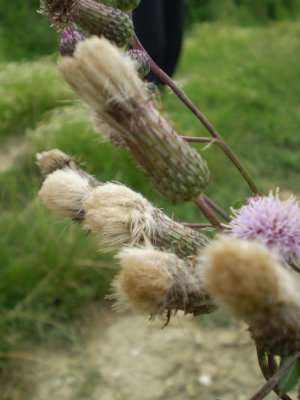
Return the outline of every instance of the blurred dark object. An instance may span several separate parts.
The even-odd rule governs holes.
[[[184,0],[142,0],[138,8],[133,11],[133,19],[136,33],[141,42],[151,57],[169,76],[173,75],[180,56],[183,36],[184,8]],[[162,83],[151,72],[147,77],[147,79],[159,84]]]

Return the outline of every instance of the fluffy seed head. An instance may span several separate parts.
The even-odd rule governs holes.
[[[203,258],[206,288],[211,295],[215,300],[229,309],[238,317],[243,319],[251,323],[262,316],[276,310],[284,304],[292,304],[299,303],[299,298],[298,291],[290,274],[280,264],[277,256],[263,245],[255,242],[235,239],[224,236],[212,242],[207,248],[204,253]]]
[[[161,195],[173,203],[194,200],[206,187],[210,180],[210,172],[206,163],[198,152],[190,146],[177,134],[169,123],[159,112],[151,101],[146,86],[137,75],[134,62],[127,57],[105,39],[92,38],[78,44],[73,58],[64,58],[61,63],[61,70],[66,80],[80,97],[84,99],[95,112],[98,118],[105,122],[104,126],[112,126],[109,134],[118,132],[115,138],[121,137],[130,153],[149,176],[152,184]],[[105,54],[105,58],[101,55]]]
[[[215,308],[204,289],[202,268],[198,266],[194,259],[189,259],[183,260],[179,258],[174,254],[157,250],[151,247],[145,248],[125,248],[118,255],[122,269],[120,273],[114,281],[114,287],[115,293],[112,297],[116,300],[116,306],[126,306],[151,315],[162,315],[167,311],[173,311],[182,310],[188,313],[198,314],[211,312]]]
[[[69,218],[78,221],[82,220],[84,216],[83,202],[90,196],[91,188],[87,177],[70,168],[67,167],[63,169],[58,170],[47,176],[39,192],[39,196],[44,206],[57,215],[62,217]]]
[[[297,262],[300,257],[300,210],[298,202],[295,197],[291,196],[286,201],[280,201],[278,191],[275,195],[271,192],[269,196],[256,196],[250,199],[246,205],[234,212],[234,217],[229,225],[229,233],[233,238],[237,238],[251,240],[255,240],[278,252],[279,256],[283,258],[286,262]]]
[[[46,175],[50,174],[56,170],[58,169],[62,169],[69,166],[74,162],[74,158],[67,154],[57,149],[52,149],[52,150],[39,153],[36,154],[36,160],[42,174],[46,176]]]
[[[141,195],[120,184],[108,183],[94,189],[88,199],[84,204],[86,215],[86,227],[98,235],[103,246],[103,250],[114,250],[126,245],[141,244],[149,241],[156,231],[157,225],[153,217],[153,206]]]
[[[132,107],[129,100],[136,97],[138,93],[142,100],[147,101],[147,95],[143,84],[136,72],[134,62],[128,57],[124,57],[120,50],[114,46],[107,40],[103,38],[92,37],[78,44],[73,58],[63,58],[60,63],[60,69],[65,79],[70,85],[99,115],[113,109],[115,105],[121,103],[128,112],[132,113]],[[97,66],[97,71],[94,70],[95,66]],[[105,53],[105,58],[102,57]]]
[[[178,260],[176,256],[168,253],[159,252],[152,249],[147,249],[129,248],[123,250],[119,253],[118,257],[122,266],[121,272],[118,276],[114,283],[114,288],[116,292],[117,305],[128,305],[140,312],[152,315],[160,314],[165,310],[167,297],[173,283],[173,278],[170,269],[170,264],[175,264]]]

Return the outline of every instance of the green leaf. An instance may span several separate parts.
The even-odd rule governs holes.
[[[279,389],[280,395],[284,395],[285,394],[291,390],[298,384],[300,383],[300,359],[297,359],[294,363],[290,368],[286,374],[280,381],[278,385]],[[285,359],[281,360],[284,364]]]
[[[244,205],[245,201],[244,199],[240,199],[236,200],[232,206],[230,207],[235,210],[240,208]]]

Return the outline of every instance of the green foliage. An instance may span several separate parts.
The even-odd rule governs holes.
[[[12,62],[0,64],[0,79],[1,83],[0,90],[0,107],[1,111],[0,130],[0,137],[7,136],[23,133],[26,128],[34,126],[44,112],[64,104],[68,99],[73,98],[67,87],[61,84],[61,79],[58,72],[55,67],[54,59],[48,58],[42,61],[23,62],[21,68],[19,63]]]
[[[247,165],[254,177],[258,178],[260,185],[266,190],[279,186],[284,189],[298,191],[297,177],[299,170],[300,154],[294,151],[300,144],[299,130],[300,120],[297,110],[300,93],[300,87],[297,83],[299,71],[299,65],[295,57],[300,47],[298,37],[300,30],[297,24],[284,22],[267,28],[258,27],[242,28],[214,24],[195,27],[188,40],[182,59],[180,75],[185,83],[184,88],[194,101],[213,123]],[[246,186],[242,184],[237,173],[216,146],[212,145],[209,149],[203,151],[203,155],[207,159],[212,172],[212,182],[208,189],[211,196],[226,207],[233,204],[238,199],[243,198],[247,192]],[[187,136],[196,134],[207,135],[188,111],[184,109],[174,96],[168,96],[167,105],[171,115]]]
[[[0,176],[0,185],[4,189],[1,194],[1,201],[3,209],[0,231],[0,245],[1,249],[0,262],[0,308],[1,312],[0,323],[0,351],[6,351],[24,342],[43,339],[45,335],[64,339],[72,340],[72,334],[64,324],[79,313],[81,308],[93,300],[101,298],[101,294],[107,291],[112,269],[106,269],[112,263],[108,257],[104,258],[97,255],[97,245],[79,226],[64,224],[49,215],[39,204],[35,199],[39,181],[33,167],[34,160],[31,159],[22,175],[16,170]]]
[[[214,21],[219,20],[249,25],[249,24],[266,23],[267,21],[274,20],[293,19],[299,16],[300,8],[300,0],[189,0],[187,10],[187,18],[189,23],[204,21]]]
[[[37,13],[39,6],[39,0],[16,0],[10,1],[4,0],[0,0],[0,13],[1,17],[0,38],[0,60],[32,59],[42,55],[50,54],[56,50],[57,46],[57,34],[54,29],[49,29],[49,22],[45,20],[42,16]]]
[[[280,395],[283,395],[287,393],[293,389],[294,387],[300,383],[300,359],[298,358],[290,368],[286,374],[280,381],[278,386],[279,388]],[[286,360],[287,358],[282,360],[282,365]]]

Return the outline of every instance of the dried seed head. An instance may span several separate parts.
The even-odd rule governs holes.
[[[210,173],[206,163],[199,154],[184,141],[161,115],[150,100],[146,86],[139,78],[136,72],[134,63],[127,57],[120,53],[117,49],[104,39],[92,38],[78,44],[74,57],[62,60],[60,67],[65,79],[72,87],[91,107],[99,118],[105,122],[104,126],[111,126],[114,132],[118,132],[130,153],[148,174],[153,185],[161,195],[170,201],[176,203],[195,199],[206,187],[210,178]]]
[[[144,243],[147,240],[157,247],[174,253],[183,259],[191,255],[195,255],[209,242],[206,236],[179,223],[166,216],[162,211],[154,207],[145,199],[140,195],[121,185],[109,183],[110,191],[106,185],[102,192],[106,195],[105,203],[101,200],[97,209],[98,204],[92,203],[92,211],[97,217],[91,224],[92,228],[96,220],[96,231],[101,237],[101,232],[106,231],[105,235],[106,239],[105,243],[113,243],[118,236],[119,243],[123,246],[131,244],[133,239],[132,234],[135,235],[135,241]],[[90,189],[104,185],[81,168],[72,157],[56,149],[37,154],[38,163],[43,174],[47,175],[59,169],[73,170],[78,175],[87,180]],[[122,199],[125,197],[131,205],[130,218],[136,215],[134,222],[135,228],[132,227],[128,228],[128,221],[122,217],[120,219],[113,209],[105,206],[115,204],[115,198]],[[120,235],[112,234],[111,227],[104,224],[110,225],[110,220],[107,214],[103,215],[103,205],[106,211],[112,213],[115,229],[119,229]],[[124,203],[117,203],[117,211],[123,213]],[[114,246],[109,245],[107,250],[119,248],[117,244]],[[151,220],[151,226],[155,226],[155,229],[148,228]],[[139,234],[139,232],[144,232],[145,229],[145,236]],[[80,215],[85,216],[84,209]],[[115,222],[118,217],[119,222]],[[126,234],[130,231],[129,235]]]
[[[46,176],[58,169],[63,169],[64,167],[68,167],[74,163],[74,158],[71,156],[57,149],[53,149],[53,150],[41,152],[36,154],[37,163],[39,167],[42,174]]]
[[[62,56],[73,56],[77,43],[83,40],[84,40],[84,36],[77,30],[73,28],[68,28],[64,30],[63,30],[60,35],[60,52]]]
[[[288,355],[300,350],[300,296],[297,284],[293,277],[281,264],[279,258],[263,245],[252,241],[237,240],[226,237],[221,237],[210,245],[205,252],[203,260],[205,267],[205,281],[207,290],[215,300],[230,310],[238,317],[244,320],[249,324],[252,337],[260,348],[265,351],[280,355]]]
[[[122,269],[120,273],[115,280],[113,285],[115,293],[112,297],[116,300],[116,306],[130,307],[140,312],[147,313],[152,316],[157,315],[162,315],[167,311],[172,311],[183,310],[194,314],[207,313],[212,311],[214,307],[203,287],[203,281],[202,270],[197,265],[195,261],[179,259],[175,254],[160,251],[149,247],[147,248],[127,248],[122,250],[118,255]]]
[[[79,174],[76,170],[66,167],[66,168],[58,170],[47,176],[39,192],[39,196],[44,206],[57,215],[63,217],[72,219],[76,221],[81,221],[84,217],[84,212],[83,203],[90,195],[92,188],[87,177]]]
[[[102,38],[92,37],[78,44],[73,59],[62,59],[59,66],[65,79],[72,87],[77,92],[80,97],[84,98],[87,102],[100,118],[103,113],[111,112],[120,106],[120,111],[124,109],[129,113],[133,113],[131,101],[136,95],[144,101],[148,101],[145,86],[138,76],[135,70],[135,65],[133,61],[126,57],[114,46],[109,41]]]
[[[205,268],[206,288],[213,298],[228,308],[238,317],[247,320],[254,320],[262,314],[268,312],[273,309],[284,303],[294,303],[298,296],[296,287],[292,278],[283,268],[280,264],[277,256],[264,246],[258,243],[234,239],[224,236],[209,244],[203,255],[203,261]]]
[[[80,0],[41,0],[41,12],[57,26],[61,26],[63,24],[68,24],[72,22],[74,13],[78,10]]]
[[[171,264],[178,261],[177,257],[168,253],[158,252],[152,249],[147,250],[134,248],[135,249],[125,249],[120,252],[118,257],[122,266],[122,270],[115,282],[114,287],[116,291],[117,305],[128,305],[140,312],[152,315],[162,314],[166,306],[166,302],[168,294],[173,284],[173,278],[169,266]],[[157,252],[159,256],[157,261]]]
[[[84,208],[86,212],[86,227],[98,235],[104,250],[108,251],[118,249],[125,245],[141,244],[147,242],[155,233],[158,227],[153,217],[153,206],[141,195],[120,184],[108,183],[98,187],[92,191],[91,195],[84,204]]]

